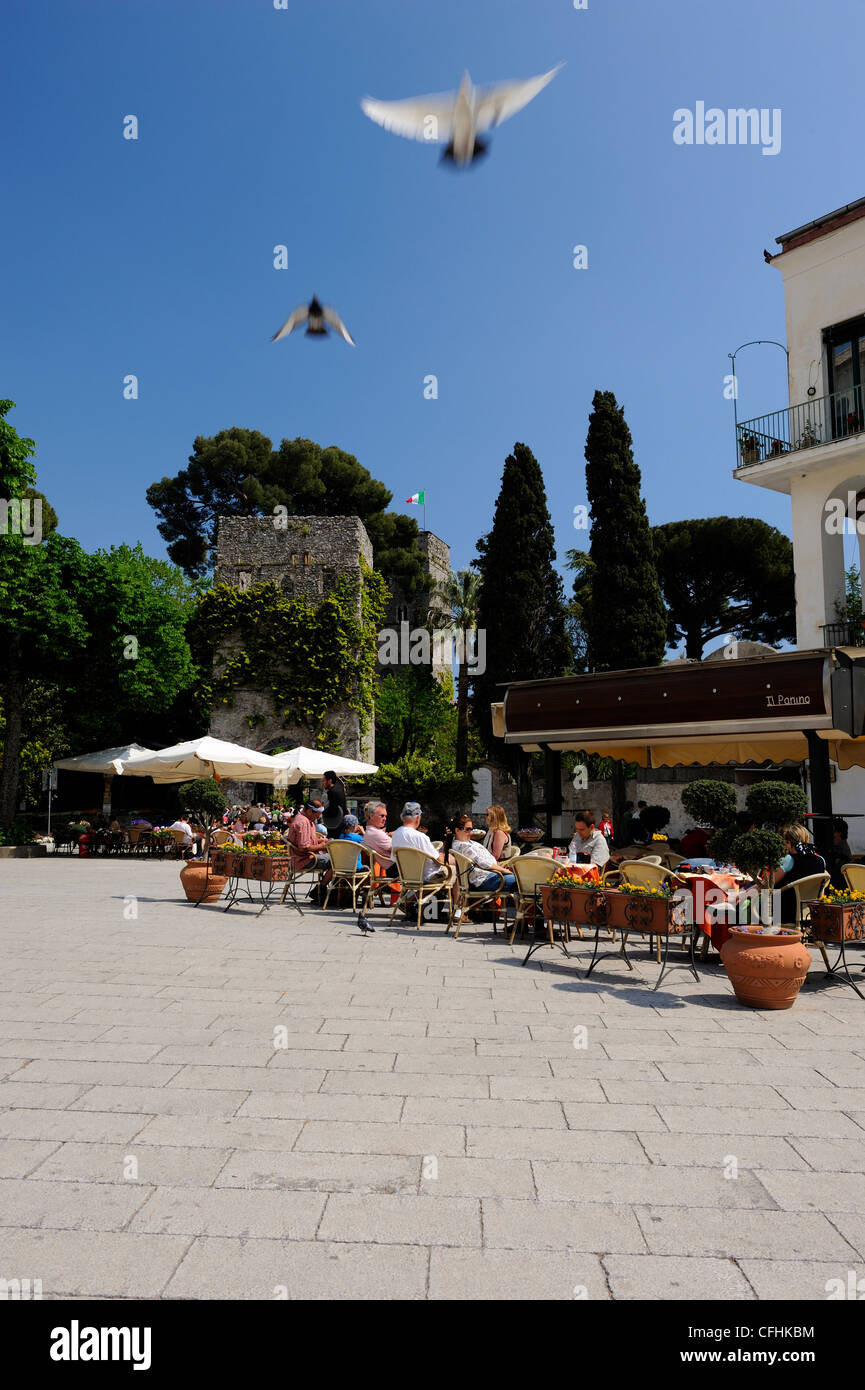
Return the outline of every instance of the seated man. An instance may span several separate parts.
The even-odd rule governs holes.
[[[392,837],[386,832],[387,808],[383,802],[370,801],[364,807],[365,825],[363,836],[363,843],[370,852],[375,864],[379,865],[388,877],[395,877],[399,874],[392,853]]]
[[[606,840],[600,831],[596,829],[593,812],[586,810],[580,810],[575,813],[575,834],[569,846],[569,859],[593,863],[600,870],[608,863],[610,851]]]
[[[420,831],[421,808],[418,802],[405,802],[401,814],[401,826],[394,831],[391,841],[393,851],[404,848],[421,850],[432,858],[424,866],[424,883],[434,878],[447,878],[447,871],[444,866],[444,853],[437,851],[428,837]],[[437,860],[441,867],[437,867],[433,860]]]
[[[307,802],[293,820],[285,836],[290,848],[292,868],[299,873],[316,867],[328,871],[321,876],[320,884],[326,884],[331,876],[329,856],[326,851],[327,839],[317,833],[315,826],[322,807],[316,802]],[[317,894],[317,887],[312,887],[310,896]]]
[[[189,821],[180,817],[169,827],[172,831],[182,832],[183,838],[182,843],[185,852],[191,848],[196,855],[200,853],[202,842],[201,838],[194,832]]]

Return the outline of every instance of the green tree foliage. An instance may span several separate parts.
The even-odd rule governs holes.
[[[480,576],[465,569],[458,572],[451,571],[448,580],[441,582],[435,587],[431,596],[433,605],[429,612],[429,620],[433,626],[452,627],[461,637],[457,683],[457,713],[456,770],[463,773],[468,765],[469,737],[469,686],[470,682],[468,633],[477,631],[480,594]],[[475,645],[473,664],[477,664],[479,648]]]
[[[658,576],[668,613],[667,640],[671,646],[684,640],[687,658],[700,659],[706,642],[729,633],[741,639],[776,644],[783,641],[795,641],[795,605],[792,542],[777,529],[754,517],[715,517],[666,523],[651,530]]]
[[[394,763],[380,766],[378,772],[370,781],[372,792],[387,804],[389,824],[399,824],[399,815],[403,805],[408,800],[418,801],[421,805],[431,834],[438,839],[445,823],[457,812],[471,806],[474,794],[472,775],[468,772],[456,774],[452,765],[416,754],[406,756]]]
[[[666,615],[656,572],[651,533],[641,492],[641,473],[633,457],[632,440],[623,412],[612,392],[595,391],[585,450],[587,493],[592,521],[590,553],[591,569],[582,586],[582,609],[587,641],[589,669],[597,671],[658,665],[665,652]]]
[[[562,582],[555,568],[555,545],[541,468],[528,446],[517,442],[505,463],[491,530],[477,542],[478,558],[473,564],[480,574],[481,586],[478,604],[478,628],[486,634],[486,671],[474,678],[472,709],[482,743],[490,750],[493,744],[490,704],[501,697],[500,683],[562,675],[569,667],[572,655],[567,635]],[[527,756],[508,746],[496,745],[496,755],[517,771],[521,817],[529,818],[531,811]]]
[[[800,821],[807,809],[807,796],[803,789],[794,783],[778,780],[766,780],[755,784],[746,793],[746,804],[756,823],[778,828]]]
[[[861,576],[858,566],[854,564],[845,570],[845,596],[843,604],[836,602],[835,608],[837,620],[861,624],[863,619],[862,591]]]
[[[733,820],[736,812],[736,793],[729,783],[709,778],[701,778],[688,783],[682,788],[681,799],[684,810],[700,825],[716,827],[723,827]]]
[[[430,667],[423,665],[403,665],[388,670],[379,679],[375,697],[376,763],[393,763],[407,755],[421,754],[453,767],[456,747],[457,710],[453,702],[453,682],[451,677],[441,680],[434,676]]]
[[[375,568],[398,581],[408,596],[423,586],[424,568],[416,547],[417,525],[412,517],[386,512],[393,494],[350,454],[334,446],[324,448],[307,439],[283,440],[275,451],[271,440],[260,432],[234,427],[209,437],[197,436],[187,467],[171,478],[166,477],[147,488],[147,500],[161,518],[157,528],[168,543],[168,555],[191,576],[204,576],[213,565],[218,516],[268,516],[278,504],[297,516],[356,515],[363,521],[373,546]]]
[[[20,535],[0,536],[0,649],[5,654],[0,676],[5,717],[3,764],[0,776],[0,825],[10,825],[16,811],[22,744],[24,740],[24,710],[28,681],[56,681],[59,673],[76,662],[81,670],[88,632],[78,602],[87,583],[86,556],[77,543],[53,534],[38,545],[26,545]]]
[[[198,822],[205,827],[206,833],[204,852],[206,858],[209,849],[211,836],[216,822],[227,809],[227,800],[219,784],[214,778],[200,778],[180,785],[177,792],[178,803],[181,809],[196,816]]]
[[[16,405],[12,400],[0,400],[0,496],[7,500],[13,497],[20,497],[35,486],[36,479],[35,462],[36,446],[33,440],[19,435],[6,417]]]
[[[134,739],[145,744],[154,736],[162,747],[171,741],[170,732],[181,738],[193,737],[205,730],[189,728],[189,714],[184,715],[181,727],[165,728],[168,715],[175,726],[181,714],[175,707],[178,696],[187,696],[198,679],[185,628],[193,610],[195,591],[175,565],[145,555],[140,545],[99,550],[86,558],[87,581],[78,597],[79,610],[88,632],[84,662],[71,673],[67,699],[71,710],[70,733],[82,748],[109,746]]]

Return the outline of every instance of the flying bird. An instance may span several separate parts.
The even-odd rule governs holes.
[[[291,334],[296,328],[306,322],[306,336],[328,336],[328,327],[337,331],[348,344],[355,345],[354,341],[338,314],[328,306],[323,306],[315,295],[309,305],[302,305],[295,308],[271,341],[276,341]]]
[[[487,151],[487,143],[479,137],[521,110],[553,79],[563,63],[544,74],[527,80],[502,82],[485,88],[474,88],[467,70],[457,92],[438,94],[387,102],[367,97],[361,103],[362,110],[373,121],[396,134],[412,139],[446,144],[442,160],[451,162],[457,167],[466,167]]]

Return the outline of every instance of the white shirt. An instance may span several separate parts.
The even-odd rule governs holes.
[[[496,867],[496,859],[484,845],[473,840],[462,841],[455,838],[452,847],[453,852],[463,856],[479,866],[470,871],[469,876],[470,883],[474,886],[480,886],[489,875]]]
[[[182,820],[176,820],[169,829],[183,832],[184,836],[184,844],[188,845],[193,842],[193,838],[190,824]]]
[[[403,848],[420,849],[437,860],[438,852],[428,837],[413,826],[402,825],[395,830],[391,839],[392,850]],[[424,866],[424,880],[427,880],[442,867],[437,863],[428,862]]]
[[[609,846],[600,831],[596,830],[584,840],[577,833],[570,843],[569,850],[579,854],[589,855],[591,863],[602,868],[610,858]]]

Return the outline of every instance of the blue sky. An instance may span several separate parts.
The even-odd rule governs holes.
[[[349,450],[393,491],[396,510],[413,491],[427,490],[429,526],[451,543],[454,567],[466,565],[490,523],[504,459],[517,439],[530,444],[543,469],[560,552],[587,539],[572,528],[573,506],[585,500],[583,447],[593,390],[611,389],[625,407],[652,522],[727,513],[759,515],[790,533],[789,499],[735,482],[732,405],[722,394],[729,352],[750,338],[785,338],[782,278],[761,257],[779,233],[862,196],[861,67],[865,28],[861,0],[724,0],[590,0],[584,12],[567,0],[289,0],[285,11],[268,0],[4,1],[2,119],[7,213],[0,228],[4,275],[0,392],[19,403],[11,422],[38,443],[39,482],[60,515],[60,528],[90,548],[139,539],[152,554],[165,554],[145,487],[184,466],[195,436],[235,425],[259,429],[275,440],[300,435]],[[360,97],[398,98],[454,88],[466,67],[477,84],[540,73],[562,60],[567,66],[537,99],[493,134],[490,156],[465,173],[439,168],[436,148],[390,136],[360,113]],[[782,147],[773,157],[752,146],[677,146],[672,139],[674,109],[705,106],[781,108]],[[751,347],[739,359],[740,419],[777,409],[787,401],[783,353]],[[338,309],[357,342],[269,339],[293,306],[315,292]],[[125,115],[138,116],[139,140],[122,139]],[[139,400],[123,400],[123,378],[139,377]],[[273,269],[273,247],[287,245],[289,269]],[[574,245],[588,247],[588,269],[572,268]],[[438,400],[423,399],[425,375],[438,376]]]

